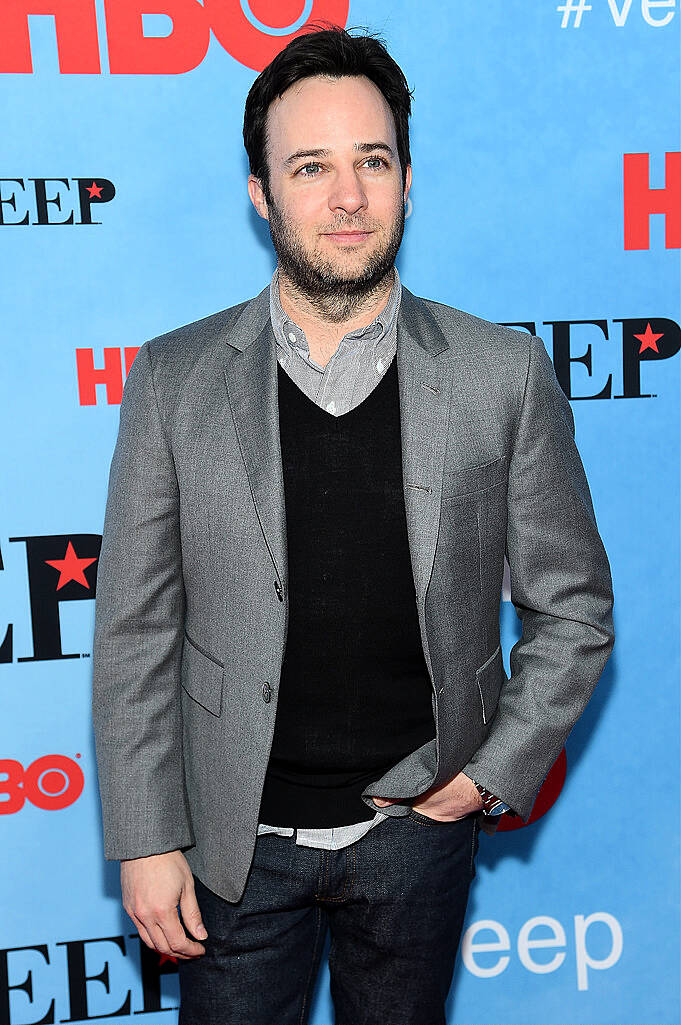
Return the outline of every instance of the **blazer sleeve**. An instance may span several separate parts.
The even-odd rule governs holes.
[[[610,655],[614,643],[612,582],[609,563],[597,526],[587,479],[575,442],[574,416],[541,338],[530,337],[527,378],[509,466],[506,554],[510,567],[512,603],[522,623],[522,635],[510,651],[511,677],[504,682],[490,732],[462,771],[503,799],[525,822],[529,818],[537,792],[588,701]]]
[[[102,807],[105,857],[110,860],[135,858],[190,846],[194,842],[184,779],[180,685],[185,604],[179,525],[179,494],[173,459],[159,411],[152,370],[150,343],[146,341],[138,351],[125,383],[121,405],[119,430],[110,470],[102,544],[98,563],[93,654],[92,710]]]

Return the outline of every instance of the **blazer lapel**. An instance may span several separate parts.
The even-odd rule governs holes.
[[[423,600],[432,570],[439,524],[441,490],[448,426],[448,414],[452,381],[452,361],[436,358],[449,347],[446,338],[424,303],[403,287],[398,322],[397,364],[399,384],[404,494],[408,536],[417,600]],[[227,339],[224,374],[238,440],[262,531],[280,580],[287,586],[287,558],[283,476],[278,419],[276,344],[270,323],[268,287],[246,305]]]
[[[248,304],[228,338],[231,348],[228,352],[224,372],[237,435],[262,531],[280,581],[286,589],[288,583],[283,473],[280,444],[278,415],[276,345],[269,315],[268,286]]]
[[[441,490],[448,428],[448,415],[452,382],[452,362],[437,357],[449,347],[444,335],[424,303],[403,286],[398,321],[397,356],[400,403],[404,496],[408,535],[415,588],[418,602],[424,598],[432,570],[439,527]]]

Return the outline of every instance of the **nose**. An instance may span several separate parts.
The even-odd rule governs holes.
[[[343,212],[350,217],[368,206],[368,199],[361,180],[355,168],[351,169],[339,170],[335,176],[328,200],[330,210],[335,213]]]

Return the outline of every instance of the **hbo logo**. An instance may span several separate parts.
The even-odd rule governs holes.
[[[20,762],[13,759],[0,759],[0,814],[12,814],[21,810],[27,800],[36,807],[46,810],[60,810],[74,803],[82,792],[84,784],[84,775],[79,765],[73,759],[57,754],[49,754],[35,760],[25,770]]]

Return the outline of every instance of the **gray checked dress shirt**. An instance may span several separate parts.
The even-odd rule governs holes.
[[[277,268],[270,282],[270,314],[275,337],[278,362],[297,386],[313,401],[334,416],[342,415],[361,403],[371,392],[395,357],[397,346],[397,318],[401,296],[401,284],[398,272],[395,267],[393,285],[386,306],[368,326],[346,333],[325,368],[312,360],[305,334],[287,315],[281,306]],[[277,827],[259,823],[258,835],[269,832],[285,836],[295,836],[296,844],[335,850],[352,843],[388,817],[378,810],[372,819],[349,825],[327,828]]]

